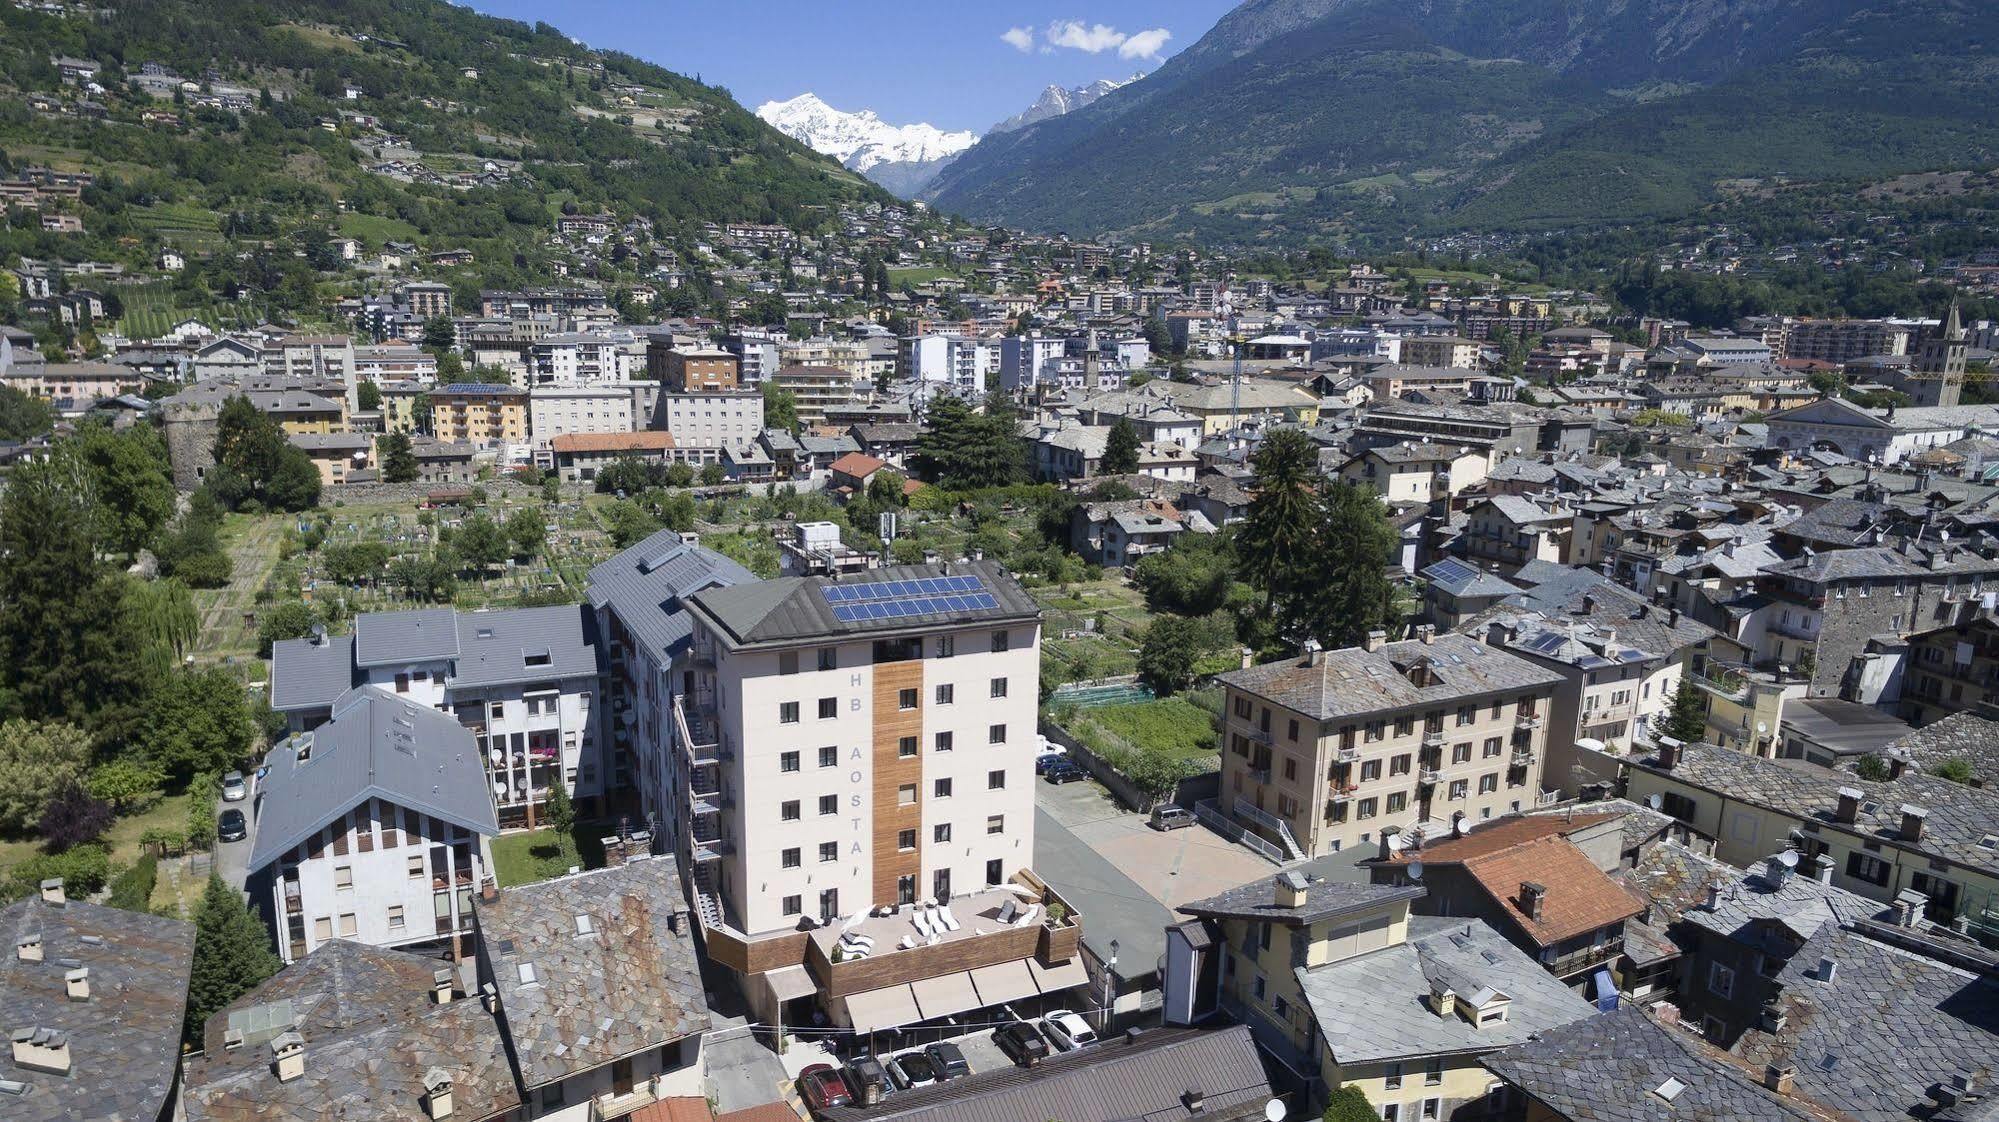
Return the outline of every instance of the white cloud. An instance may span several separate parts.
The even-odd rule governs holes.
[[[1156,59],[1166,42],[1171,39],[1171,32],[1163,28],[1154,28],[1130,34],[1118,48],[1120,57],[1126,59]]]
[[[1033,45],[1034,37],[1033,29],[1027,27],[1012,27],[999,37],[1005,42],[1023,53],[1030,51]]]
[[[1078,20],[1058,20],[1050,24],[1046,32],[1047,41],[1055,46],[1079,50],[1093,54],[1120,47],[1129,37],[1106,24],[1086,25]]]

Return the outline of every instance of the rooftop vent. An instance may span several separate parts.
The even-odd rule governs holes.
[[[519,984],[524,986],[539,984],[535,966],[531,963],[524,962],[517,965],[517,976]]]
[[[437,1067],[432,1067],[423,1075],[426,1114],[432,1119],[444,1119],[450,1117],[454,1110],[453,1093],[453,1082],[449,1074]]]
[[[17,959],[24,962],[42,962],[44,957],[42,942],[42,937],[40,933],[25,934],[18,937],[16,949]]]
[[[272,1040],[270,1046],[272,1052],[274,1072],[280,1082],[289,1082],[303,1075],[305,1067],[304,1049],[305,1041],[301,1035],[294,1031],[284,1033]]]
[[[1770,1064],[1765,1066],[1764,1083],[1766,1088],[1780,1095],[1787,1095],[1792,1093],[1796,1071],[1795,1066]]]
[[[1816,978],[1822,984],[1832,984],[1836,980],[1838,969],[1837,961],[1830,957],[1822,957],[1817,967]]]
[[[1275,903],[1279,908],[1295,909],[1303,906],[1306,900],[1307,890],[1307,882],[1302,874],[1295,870],[1289,870],[1275,874]]]
[[[1686,1085],[1676,1078],[1669,1078],[1651,1091],[1654,1095],[1666,1102],[1671,1103],[1686,1089]]]
[[[1188,1087],[1181,1096],[1181,1100],[1188,1111],[1193,1114],[1201,1113],[1205,1100],[1205,1094],[1203,1089],[1197,1085]]]
[[[62,906],[66,904],[66,897],[64,879],[58,877],[41,881],[39,887],[41,899],[47,904],[55,906]]]
[[[15,1031],[12,1035],[12,1054],[14,1063],[19,1067],[56,1074],[67,1075],[72,1068],[68,1034],[60,1029],[41,1027],[34,1027]]]
[[[79,967],[65,972],[64,976],[67,999],[72,1002],[85,1002],[91,998],[91,989],[89,979],[89,968]]]
[[[434,971],[432,993],[435,1003],[441,1005],[449,1004],[455,999],[455,979],[453,970],[447,967]]]
[[[579,913],[574,916],[575,932],[578,937],[593,935],[595,931],[593,920],[588,914]]]

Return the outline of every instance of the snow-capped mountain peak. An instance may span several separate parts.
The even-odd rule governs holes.
[[[1101,79],[1079,87],[1067,88],[1056,85],[1046,86],[1033,105],[1023,112],[991,127],[990,133],[1012,131],[1040,121],[1064,115],[1092,104],[1107,94],[1144,77],[1144,73],[1140,72],[1125,80]]]
[[[834,108],[811,92],[783,101],[766,102],[754,111],[759,118],[819,152],[839,160],[848,168],[865,174],[879,165],[897,163],[926,163],[952,157],[977,143],[978,134],[968,131],[944,131],[924,122],[899,126],[887,124],[871,109],[849,112]]]

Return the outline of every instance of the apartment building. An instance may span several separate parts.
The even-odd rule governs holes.
[[[1999,698],[1999,624],[1989,617],[1979,616],[1964,622],[1910,635],[1904,665],[1899,714],[1913,725],[1925,725],[1954,713],[1983,709],[1988,698]]]
[[[355,350],[351,336],[283,336],[266,345],[263,354],[264,372],[271,376],[318,379],[342,383],[346,387],[345,408],[350,412],[358,410],[357,367]]]
[[[651,427],[663,430],[672,435],[675,445],[689,462],[709,463],[720,462],[722,452],[741,449],[753,443],[764,426],[764,399],[758,391],[722,391],[661,394],[651,415]]]
[[[405,344],[384,344],[355,347],[355,362],[357,377],[378,383],[396,381],[435,382],[438,367],[436,357],[416,346]]]
[[[600,707],[600,657],[595,617],[574,605],[461,613],[449,608],[360,614],[349,636],[316,635],[272,645],[270,703],[294,732],[314,730],[330,720],[339,698],[355,687],[371,686],[452,716],[472,735],[484,774],[480,789],[490,791],[502,827],[533,826],[553,784],[559,780],[585,811],[596,810],[615,785],[611,764],[602,754],[605,737]]]
[[[1405,442],[1368,449],[1357,454],[1339,469],[1339,477],[1346,483],[1373,488],[1389,504],[1412,502],[1420,503],[1447,502],[1485,479],[1489,461],[1489,452],[1468,446],[1415,442]]]
[[[1424,624],[1415,639],[1389,644],[1381,632],[1372,632],[1364,646],[1333,651],[1309,650],[1304,656],[1231,671],[1217,677],[1225,691],[1220,801],[1236,821],[1293,857],[1322,855],[1372,841],[1386,827],[1427,832],[1528,809],[1540,802],[1547,712],[1561,675],[1464,635],[1438,635]]]
[[[853,400],[856,381],[853,375],[839,367],[819,365],[788,365],[772,373],[767,380],[793,395],[800,424],[808,427],[824,423],[829,409],[850,404]]]
[[[491,880],[490,839],[499,829],[480,751],[471,731],[449,716],[374,685],[347,690],[333,702],[329,719],[311,731],[295,733],[271,749],[259,791],[257,830],[248,863],[247,893],[274,935],[279,956],[288,964],[339,938],[385,947],[438,946],[472,932],[472,895]]]
[[[469,443],[484,447],[502,443],[523,442],[529,438],[529,393],[511,386],[465,383],[457,383],[429,391],[432,433],[440,440],[450,443]]]
[[[711,958],[741,974],[758,1015],[796,1018],[812,999],[833,1023],[865,1032],[960,1014],[1083,983],[1076,909],[1031,875],[1040,609],[1018,584],[994,563],[893,567],[848,576],[791,577],[700,590],[683,601],[692,628],[674,701],[682,806],[667,830],[689,866]]]
[[[415,281],[401,286],[400,294],[412,315],[425,319],[448,316],[452,314],[453,291],[450,285],[438,282]]]
[[[738,358],[729,351],[710,347],[684,347],[669,349],[662,346],[658,339],[648,345],[647,358],[648,375],[661,383],[667,392],[723,392],[736,390],[738,383]]]
[[[1465,532],[1453,543],[1454,550],[1464,558],[1490,567],[1505,575],[1513,575],[1528,564],[1538,561],[1561,564],[1567,561],[1574,532],[1575,514],[1560,496],[1543,502],[1508,494],[1499,494],[1477,501],[1468,508]]]
[[[625,340],[613,336],[588,333],[559,333],[542,336],[527,347],[527,373],[530,386],[567,386],[625,381],[634,376],[637,356],[629,349]]]
[[[870,380],[872,375],[873,354],[868,344],[857,341],[838,341],[827,338],[811,338],[803,340],[781,342],[778,346],[778,369],[795,366],[830,367],[843,371],[853,380]]]
[[[1479,344],[1474,340],[1459,336],[1439,335],[1418,335],[1401,339],[1401,363],[1411,366],[1465,370],[1475,369],[1478,364]]]
[[[545,447],[556,437],[568,434],[610,434],[631,433],[639,419],[634,411],[634,397],[629,384],[608,384],[537,385],[528,391],[529,424],[534,442],[539,447]]]

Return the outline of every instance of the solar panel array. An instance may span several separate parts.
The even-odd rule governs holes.
[[[837,620],[844,623],[870,622],[936,614],[997,609],[998,601],[978,576],[957,575],[941,577],[882,581],[857,584],[829,584],[819,590]]]
[[[1435,563],[1424,571],[1425,575],[1436,581],[1449,584],[1466,583],[1478,575],[1477,571],[1457,560],[1448,558]]]

